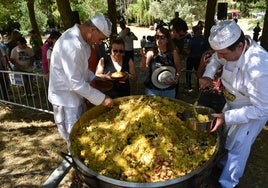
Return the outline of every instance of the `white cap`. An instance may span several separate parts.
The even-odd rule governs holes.
[[[99,30],[100,31],[106,36],[109,37],[112,31],[112,24],[110,20],[102,15],[103,14],[97,14],[91,18],[91,21]]]
[[[239,38],[241,34],[241,29],[237,24],[235,21],[223,21],[213,26],[210,31],[209,42],[212,49],[217,50],[221,50],[230,46],[236,42]]]

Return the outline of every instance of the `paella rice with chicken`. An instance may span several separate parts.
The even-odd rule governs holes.
[[[71,134],[71,149],[77,156],[81,162],[94,171],[105,176],[124,181],[137,182],[160,182],[183,176],[195,170],[210,159],[216,148],[216,135],[202,132],[194,131],[187,126],[185,121],[183,121],[180,114],[185,110],[185,106],[168,99],[160,97],[150,97],[142,96],[138,98],[127,98],[119,101],[121,103],[115,103],[114,107],[103,113],[95,117],[88,117],[87,121],[80,122],[78,128],[76,125]]]

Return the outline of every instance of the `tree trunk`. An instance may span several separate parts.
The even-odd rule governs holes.
[[[261,40],[260,42],[262,47],[268,51],[268,0],[266,0],[266,11],[264,19],[264,23],[262,31]]]
[[[205,19],[205,28],[204,35],[207,40],[210,34],[210,31],[211,27],[215,24],[214,19],[215,14],[216,10],[217,1],[215,0],[207,0],[206,16]]]
[[[38,41],[39,39],[40,43],[42,43],[42,39],[40,33],[38,25],[36,20],[34,6],[35,0],[27,0],[27,6],[29,14],[30,21],[32,28],[36,33],[37,37],[38,35]]]
[[[112,31],[111,38],[112,38],[117,35],[117,21],[116,6],[116,0],[107,0],[108,6],[108,16],[112,23]]]
[[[63,23],[63,26],[65,30],[71,27],[75,24],[75,19],[73,15],[73,13],[71,9],[70,2],[69,0],[56,0],[59,12],[60,12],[60,16]]]

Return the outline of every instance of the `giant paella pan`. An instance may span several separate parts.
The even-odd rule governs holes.
[[[82,115],[73,128],[70,135],[69,150],[73,161],[73,165],[78,172],[89,186],[98,188],[139,187],[193,187],[193,183],[210,168],[217,152],[219,143],[217,135],[202,131],[197,131],[190,128],[188,120],[188,116],[195,116],[196,110],[194,106],[179,100],[173,100],[160,97],[138,96],[131,96],[114,99],[114,108],[108,108],[101,106],[94,107]],[[212,112],[210,108],[201,107],[202,111],[208,114]]]

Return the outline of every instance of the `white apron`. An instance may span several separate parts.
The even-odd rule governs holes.
[[[239,91],[239,84],[241,84],[242,78],[242,74],[241,66],[245,59],[244,55],[246,44],[239,59],[236,63],[236,68],[232,71],[227,70],[225,65],[223,68],[223,70],[221,78],[222,83],[225,87],[224,91],[224,95],[226,99],[227,107],[229,109],[235,109],[240,108],[244,106],[250,105],[250,101],[249,97],[244,94],[243,92]],[[227,133],[225,132],[227,135],[225,148],[229,150],[232,148],[238,135],[236,130],[238,125],[232,125],[228,126],[226,125],[224,130],[228,132]]]
[[[247,121],[241,121],[244,123],[225,125],[223,134],[225,134],[226,138],[225,147],[228,151],[227,155],[220,161],[219,165],[222,165],[223,169],[222,173],[219,179],[220,184],[224,188],[232,188],[236,186],[239,182],[239,180],[243,174],[250,151],[252,145],[265,124],[266,119],[259,118],[261,119],[256,118],[252,119],[248,118]],[[221,80],[225,88],[224,93],[226,100],[226,111],[231,110],[243,108],[252,105],[250,101],[250,97],[248,93],[246,88],[247,82],[244,78],[246,70],[242,70],[246,67],[244,63],[247,61],[244,54],[245,47],[238,61],[234,62],[227,62],[230,64],[224,64],[223,71]],[[235,65],[231,67],[227,67],[231,65]]]

